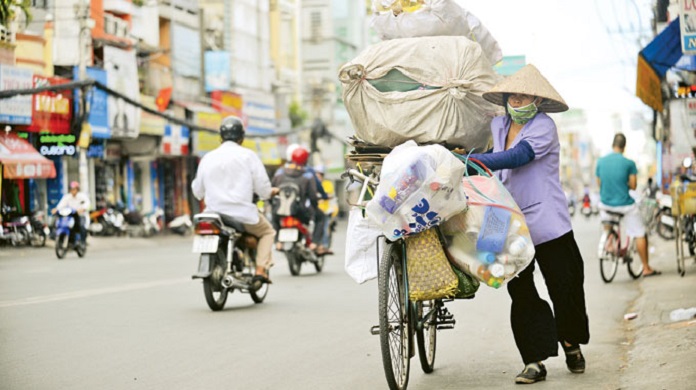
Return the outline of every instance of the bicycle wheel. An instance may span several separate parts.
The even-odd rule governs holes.
[[[601,276],[605,283],[610,283],[614,278],[617,272],[618,266],[618,260],[617,255],[620,243],[617,235],[615,231],[612,230],[602,233],[607,236],[600,239],[600,245],[603,243],[600,256],[600,270]]]
[[[406,291],[404,277],[404,270],[402,264],[402,248],[400,243],[386,245],[382,259],[379,265],[379,278],[378,282],[379,294],[379,322],[380,340],[383,364],[388,385],[393,390],[405,390],[408,384],[410,365],[410,357],[411,331],[408,319],[408,302],[405,298]]]
[[[419,357],[422,369],[426,373],[432,373],[434,369],[436,346],[437,305],[435,300],[417,302],[417,319],[427,318],[420,329],[416,330]]]
[[[643,264],[637,250],[635,241],[632,241],[625,260],[626,264],[627,264],[628,272],[633,279],[637,279],[642,276],[643,270]]]

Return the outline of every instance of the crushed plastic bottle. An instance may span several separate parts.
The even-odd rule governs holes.
[[[684,309],[682,308],[674,310],[670,313],[670,318],[673,322],[682,321],[688,320],[696,318],[696,307],[690,307],[692,308]]]

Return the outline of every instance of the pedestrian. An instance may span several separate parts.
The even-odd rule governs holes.
[[[222,122],[220,127],[221,145],[204,156],[199,163],[196,176],[191,185],[194,196],[200,200],[204,200],[206,207],[205,211],[219,213],[224,223],[230,219],[242,224],[246,232],[253,235],[259,239],[256,259],[255,284],[271,283],[267,272],[273,264],[272,257],[273,240],[276,233],[271,224],[253,201],[254,193],[263,199],[271,199],[279,190],[271,186],[270,180],[262,162],[255,152],[241,146],[245,136],[245,129],[240,117],[228,116]]]
[[[635,190],[637,186],[637,170],[635,162],[623,155],[626,144],[626,138],[624,134],[618,132],[614,137],[612,145],[613,151],[597,161],[595,172],[600,189],[600,211],[604,221],[607,216],[607,211],[623,214],[623,222],[628,236],[635,239],[636,248],[643,264],[643,277],[661,275],[660,271],[654,269],[649,265],[648,242],[645,226],[641,217],[638,205],[630,195],[628,190]]]
[[[586,362],[579,345],[589,343],[589,328],[585,302],[583,260],[574,237],[566,198],[560,182],[559,163],[560,144],[555,123],[546,113],[567,111],[568,107],[560,95],[533,65],[529,64],[496,85],[482,96],[487,100],[506,108],[506,115],[494,117],[491,124],[493,148],[486,152],[471,155],[493,170],[512,196],[524,214],[535,249],[535,260],[515,278],[508,282],[508,291],[511,297],[511,325],[515,341],[525,366],[515,379],[516,383],[527,384],[545,380],[547,373],[543,360],[558,355],[559,341],[565,352],[567,368],[574,373],[584,373]],[[535,263],[540,267],[553,307],[553,313],[548,303],[539,296],[533,278]]]

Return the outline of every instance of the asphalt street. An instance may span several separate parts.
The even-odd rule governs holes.
[[[358,286],[342,269],[346,221],[341,222],[335,240],[335,255],[327,258],[325,270],[320,274],[305,264],[299,277],[291,276],[282,253],[276,253],[271,276],[274,282],[264,303],[255,305],[247,294],[233,293],[223,311],[211,312],[206,305],[201,282],[190,278],[198,264],[189,237],[165,236],[150,238],[92,238],[86,258],[79,258],[73,251],[63,260],[57,260],[51,248],[0,248],[0,389],[182,389],[215,388],[232,389],[386,389],[378,338],[369,334],[370,327],[377,324],[377,288],[375,280]],[[653,263],[664,275],[633,281],[623,267],[611,285],[600,280],[595,250],[599,235],[599,220],[574,216],[574,227],[585,261],[587,301],[592,341],[583,348],[588,362],[587,373],[578,376],[567,371],[562,356],[547,360],[548,380],[533,387],[552,389],[690,389],[696,381],[696,325],[695,321],[670,322],[669,313],[676,308],[696,306],[696,265],[689,259],[686,277],[677,276],[673,242],[653,238]],[[411,362],[410,389],[465,389],[516,388],[513,377],[523,368],[509,327],[509,298],[506,290],[482,286],[474,300],[455,301],[447,305],[457,321],[455,329],[439,331],[434,373],[424,375],[416,357]],[[544,296],[543,278],[537,273],[538,287]],[[638,313],[636,320],[623,319],[628,312]]]

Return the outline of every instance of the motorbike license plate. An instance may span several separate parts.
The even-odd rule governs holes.
[[[281,242],[295,242],[298,240],[299,236],[299,230],[295,228],[287,228],[283,229],[280,229],[278,236],[278,241]]]
[[[660,217],[660,221],[664,224],[673,227],[674,225],[674,220],[672,216],[667,215],[663,215]]]
[[[207,235],[203,236],[195,236],[193,242],[193,246],[192,253],[216,253],[218,248],[219,236],[215,235]]]

